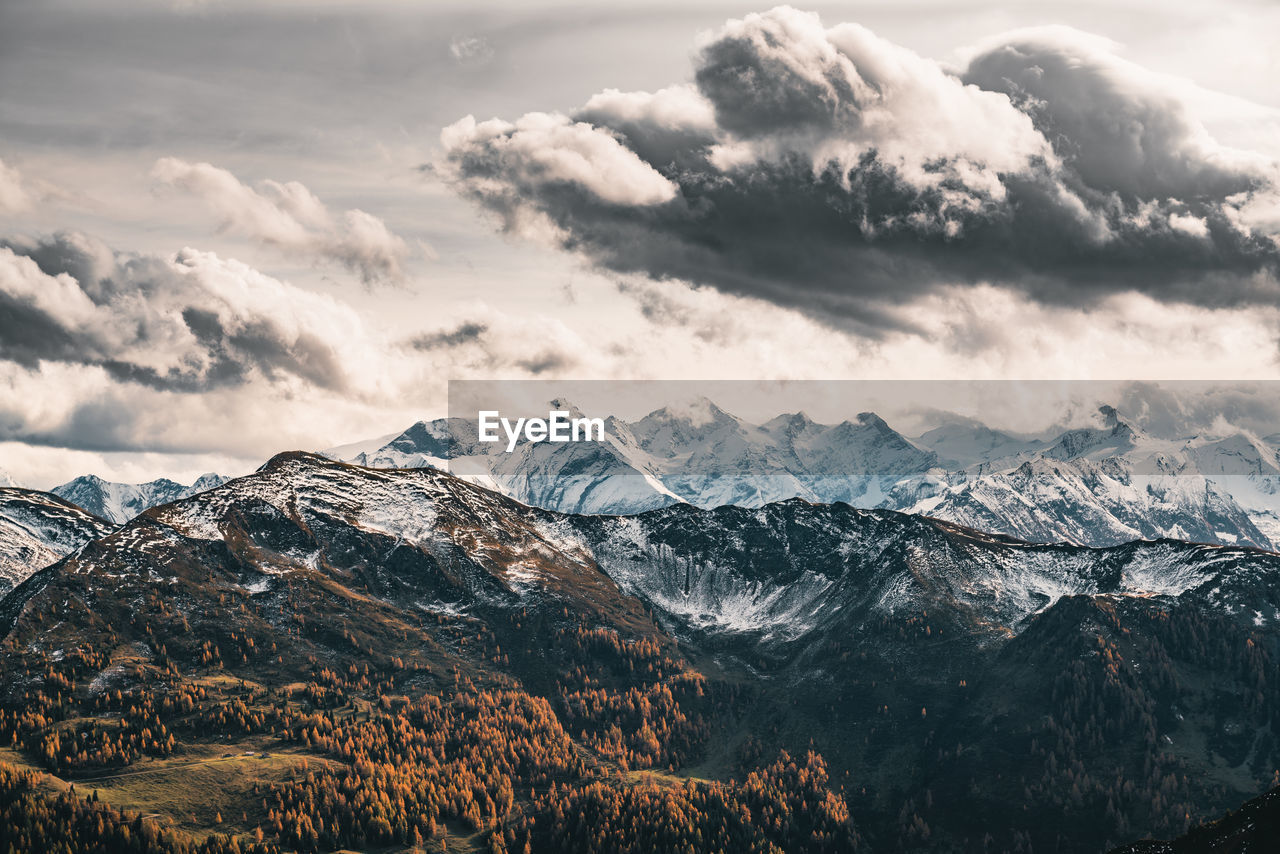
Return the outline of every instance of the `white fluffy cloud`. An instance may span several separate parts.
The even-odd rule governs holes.
[[[495,120],[478,123],[470,115],[442,131],[442,143],[451,151],[468,151],[478,167],[495,170],[495,192],[512,192],[531,195],[553,191],[557,184],[573,184],[605,204],[643,207],[671,201],[676,196],[676,186],[619,141],[610,131],[557,114],[529,113],[513,123]],[[482,173],[476,180],[485,181]]]
[[[782,7],[731,22],[703,38],[695,57],[693,82],[648,93],[606,90],[569,116],[532,113],[514,122],[464,120],[445,131],[443,172],[460,194],[499,214],[506,229],[548,240],[607,271],[712,286],[728,294],[762,298],[869,336],[922,328],[904,308],[952,287],[997,286],[1049,306],[1084,307],[1133,292],[1169,305],[1270,306],[1278,301],[1280,173],[1274,153],[1234,150],[1215,141],[1189,107],[1192,86],[1117,58],[1111,43],[1061,28],[1012,33],[979,48],[961,70],[946,68],[853,24],[825,25],[816,15]]]
[[[722,134],[711,150],[711,161],[726,171],[750,168],[753,164],[801,155],[818,174],[836,164],[844,175],[855,169],[862,158],[871,154],[917,189],[951,186],[971,193],[970,204],[984,198],[1003,198],[1002,173],[1026,171],[1036,162],[1054,159],[1052,148],[1027,116],[1002,95],[963,83],[936,64],[853,23],[825,28],[817,15],[782,9],[729,22],[702,47],[696,75],[698,86],[712,104]]]
[[[186,248],[171,258],[116,255],[100,243],[78,234],[63,234],[45,241],[13,242],[0,249],[0,358],[32,368],[46,361],[96,366],[121,379],[158,388],[191,391],[241,384],[256,376],[279,381],[290,380],[337,390],[349,387],[350,348],[363,339],[360,317],[342,302],[270,278],[241,263]]]
[[[385,279],[396,280],[402,277],[402,264],[408,253],[407,243],[392,232],[380,218],[355,208],[336,216],[301,183],[265,180],[255,188],[245,185],[230,172],[207,163],[192,163],[172,157],[158,160],[152,171],[153,177],[163,184],[180,189],[201,199],[219,219],[219,227],[284,250],[336,262],[357,274],[367,283]]]
[[[20,212],[27,209],[31,203],[31,198],[24,185],[22,177],[17,169],[6,164],[0,159],[0,214]]]
[[[46,239],[0,241],[0,443],[111,453],[216,454],[243,460],[292,447],[318,448],[404,426],[442,406],[448,379],[479,376],[534,377],[598,368],[589,359],[590,341],[555,318],[531,314],[517,316],[477,303],[443,325],[434,314],[412,338],[368,322],[355,305],[268,276],[241,262],[188,248],[168,257],[119,253],[87,235],[64,233]],[[49,462],[49,456],[33,451],[24,458]],[[21,466],[0,460],[0,467],[17,471]]]

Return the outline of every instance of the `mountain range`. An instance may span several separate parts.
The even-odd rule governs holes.
[[[259,832],[306,851],[314,824],[318,848],[406,846],[437,825],[400,824],[436,815],[463,846],[528,846],[531,851],[603,851],[664,826],[668,815],[697,816],[700,838],[744,838],[725,850],[875,850],[1098,851],[1143,836],[1172,836],[1264,789],[1280,762],[1270,714],[1280,700],[1280,555],[1245,547],[1156,540],[1105,548],[1027,543],[919,515],[792,499],[759,507],[673,505],[626,517],[571,515],[534,508],[436,469],[375,470],[296,452],[275,457],[257,473],[144,513],[32,576],[0,600],[0,667],[43,677],[5,680],[0,731],[45,768],[109,801],[137,792],[109,775],[125,761],[177,787],[196,785],[219,805],[218,816],[148,802],[144,808],[193,831]],[[488,745],[539,745],[517,763],[450,766],[451,779],[476,779],[465,796],[447,787],[426,807],[441,757],[463,756],[474,738]],[[246,776],[187,769],[246,751],[308,759],[308,775],[262,770]],[[450,708],[475,727],[426,758],[433,731],[448,740]],[[733,825],[741,810],[779,815],[778,821]],[[388,767],[400,738],[420,745]],[[552,774],[546,749],[565,749]]]
[[[1098,547],[1160,537],[1271,548],[1280,540],[1280,435],[1259,439],[1242,431],[1168,439],[1146,435],[1109,406],[1099,410],[1098,425],[1029,438],[956,417],[913,438],[899,433],[873,412],[833,425],[818,424],[802,413],[782,415],[755,426],[702,398],[680,407],[664,407],[634,422],[608,417],[605,443],[525,443],[508,455],[499,446],[475,441],[475,422],[457,418],[416,423],[403,432],[324,451],[324,455],[372,467],[440,467],[529,504],[566,513],[630,514],[681,503],[710,508],[727,504],[754,507],[791,497],[921,514],[1034,542],[1067,542]],[[148,508],[193,495],[226,481],[210,472],[188,486],[164,478],[141,484],[113,483],[88,474],[54,488],[51,492],[110,522],[122,524]],[[557,400],[551,405],[578,412],[570,403]]]
[[[1166,438],[1149,435],[1109,407],[1101,407],[1095,426],[1071,428],[1037,438],[1009,434],[970,420],[952,420],[909,439],[872,412],[832,425],[818,424],[802,413],[781,415],[762,424],[750,424],[704,399],[682,407],[659,409],[634,422],[606,418],[606,441],[597,443],[523,443],[507,454],[502,446],[476,441],[476,422],[458,418],[419,422],[375,450],[362,449],[348,461],[375,467],[442,467],[529,504],[566,513],[635,513],[683,502],[707,508],[728,504],[756,506],[792,497],[922,514],[1025,540],[1103,546],[1163,537],[1271,549],[1280,536],[1280,442],[1237,431]],[[563,400],[551,405],[577,412]],[[343,459],[343,448],[328,453]]]
[[[81,476],[52,489],[52,493],[100,517],[116,524],[123,524],[149,508],[191,496],[222,484],[227,479],[215,473],[206,473],[189,486],[163,478],[140,484],[113,483],[94,475]]]

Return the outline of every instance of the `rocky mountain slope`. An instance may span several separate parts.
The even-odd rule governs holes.
[[[1240,808],[1217,820],[1204,824],[1173,840],[1167,841],[1147,840],[1115,849],[1111,854],[1263,854],[1276,848],[1276,840],[1280,838],[1280,789],[1274,789],[1243,804]]]
[[[335,829],[320,848],[361,847],[368,839],[414,841],[410,831],[351,824],[324,805],[351,772],[403,793],[417,757],[375,773],[350,739],[406,733],[437,714],[404,698],[475,704],[490,691],[522,691],[556,729],[582,765],[542,779],[516,775],[481,797],[469,833],[538,851],[585,850],[572,841],[624,826],[645,834],[674,809],[727,822],[755,791],[787,792],[801,780],[829,780],[831,794],[796,794],[793,826],[846,835],[842,809],[870,850],[1098,851],[1143,836],[1171,836],[1265,788],[1280,760],[1271,711],[1280,703],[1280,556],[1248,548],[1155,541],[1104,549],[1029,544],[920,516],[793,500],[757,508],[672,506],[625,518],[562,515],[530,507],[437,470],[374,470],[288,453],[249,477],[150,511],[27,580],[0,601],[0,660],[7,676],[0,704],[0,736],[12,730],[27,756],[74,779],[125,756],[158,765],[275,727],[278,749],[304,750],[320,770],[304,802],[282,789],[280,804],[313,804],[279,824],[259,807],[261,790],[228,782],[225,808],[290,847],[306,837],[298,815]],[[143,738],[127,749],[92,719],[95,708],[131,721],[129,709],[151,709],[130,732],[175,732],[174,747]],[[729,783],[811,750],[824,757],[823,769],[741,790]],[[653,814],[625,776],[638,767],[673,775],[672,789],[655,783]],[[808,829],[773,842],[784,851],[820,851]],[[683,776],[723,780],[714,813],[700,782],[681,789]],[[527,743],[514,731],[466,736],[488,746]],[[446,793],[436,807],[442,820],[471,808]],[[567,817],[596,815],[600,809],[616,818],[572,829]],[[814,803],[838,804],[822,818],[803,812]],[[701,834],[739,833],[713,821]]]
[[[32,573],[78,549],[91,540],[105,535],[113,527],[104,520],[51,494],[13,487],[0,487],[0,593],[6,592]]]

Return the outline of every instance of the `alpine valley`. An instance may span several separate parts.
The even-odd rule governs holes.
[[[631,483],[648,482],[654,507],[625,516],[550,511],[422,463],[440,425],[420,425],[365,460],[379,469],[300,452],[277,455],[257,472],[144,511],[116,528],[38,492],[4,518],[43,518],[31,574],[1,598],[0,841],[16,851],[459,851],[592,852],[1098,851],[1183,834],[1279,783],[1280,559],[1250,513],[1211,476],[1220,451],[1203,441],[1164,451],[1121,420],[1050,440],[944,435],[906,440],[872,416],[825,428],[794,415],[754,428],[716,411],[700,425],[656,413],[610,447],[570,445],[593,488],[544,496],[559,501],[634,500]],[[659,450],[678,430],[702,429],[726,462],[736,441],[764,442],[810,461],[825,453],[894,455],[895,482],[869,485],[860,504],[914,490],[916,507],[963,509],[1049,483],[1064,504],[1017,517],[1039,544],[919,513],[763,493],[703,493],[705,508],[683,501],[693,486]],[[1117,545],[1080,545],[1087,497],[1107,511]],[[982,446],[1011,460],[997,472],[974,474],[955,449]],[[1165,491],[1137,487],[1155,462],[1182,467]],[[563,466],[539,444],[520,463]],[[1268,445],[1249,442],[1263,466],[1276,464]],[[810,489],[816,466],[794,474]]]

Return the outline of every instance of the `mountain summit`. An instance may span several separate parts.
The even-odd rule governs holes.
[[[94,514],[117,524],[126,522],[149,508],[193,495],[221,485],[227,479],[215,473],[205,473],[189,486],[163,478],[140,484],[127,484],[106,481],[94,475],[82,476],[53,488],[52,493]]]

